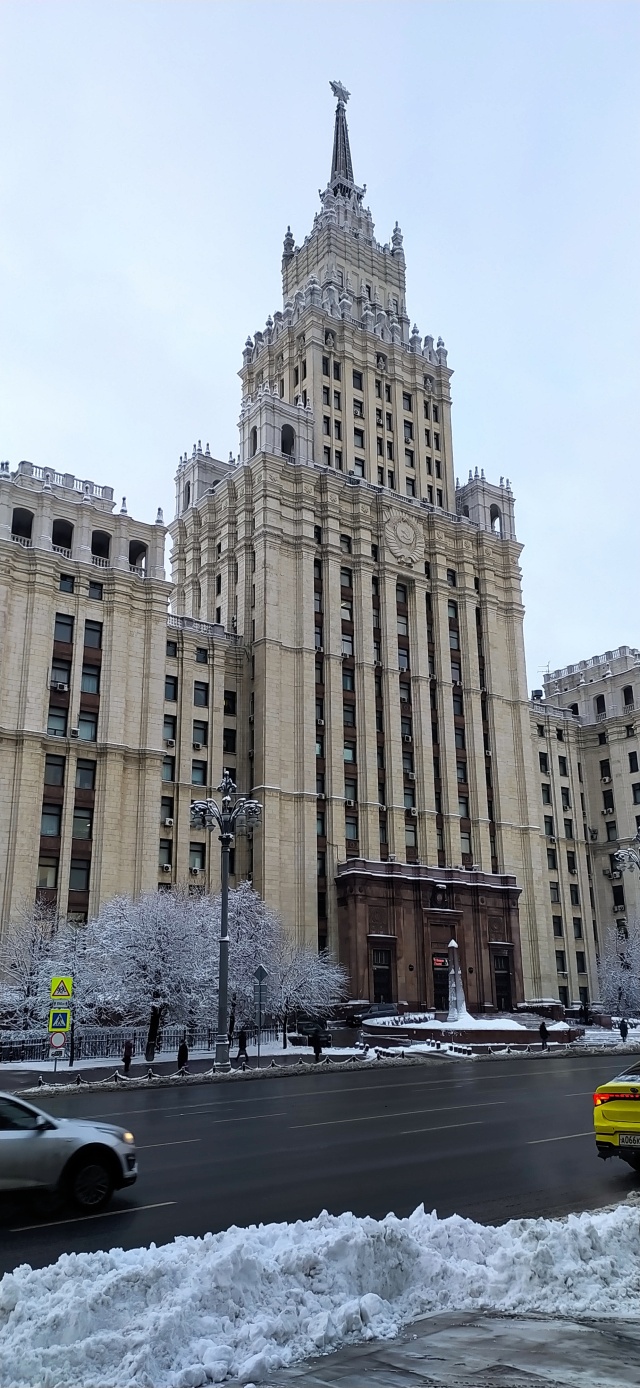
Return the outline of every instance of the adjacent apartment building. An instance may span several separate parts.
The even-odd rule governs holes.
[[[193,890],[218,886],[218,854],[188,822],[191,800],[214,792],[225,765],[264,806],[263,824],[235,845],[235,879],[248,875],[301,942],[335,951],[348,966],[354,995],[444,1005],[448,940],[458,939],[470,1004],[489,1011],[544,997],[571,1003],[596,997],[596,932],[617,879],[605,879],[590,835],[596,768],[583,754],[590,719],[580,699],[559,688],[566,671],[548,678],[545,698],[528,699],[523,638],[523,611],[513,495],[507,478],[491,482],[474,468],[462,486],[455,478],[451,421],[451,371],[443,341],[420,333],[407,312],[404,243],[399,227],[381,244],[352,169],[344,87],[333,83],[337,102],[330,178],[309,234],[299,246],[288,229],[282,259],[283,305],[244,343],[239,456],[222,462],[199,444],[179,461],[169,583],[163,571],[164,525],[141,524],[114,510],[111,489],[24,464],[0,471],[0,784],[8,811],[0,827],[2,923],[36,890],[81,921],[113,893],[188,883]]]

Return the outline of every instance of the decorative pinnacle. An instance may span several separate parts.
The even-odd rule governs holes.
[[[350,97],[350,94],[341,82],[337,81],[330,81],[329,85],[336,99],[346,105]]]

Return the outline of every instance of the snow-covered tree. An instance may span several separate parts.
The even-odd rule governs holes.
[[[269,1009],[282,1026],[284,1048],[287,1044],[287,1020],[297,1011],[325,1018],[337,1003],[348,995],[348,978],[345,970],[325,951],[319,953],[297,945],[278,922],[279,927],[272,956],[266,966],[270,975],[267,981],[269,1002]]]
[[[37,902],[24,905],[15,915],[3,940],[0,952],[0,1011],[4,1024],[16,1029],[28,1030],[45,1024],[50,1001],[50,981],[52,969],[53,943],[59,924],[55,910],[48,904]]]
[[[633,920],[623,927],[608,932],[601,948],[598,964],[598,973],[601,997],[607,1008],[616,1016],[640,1016],[640,921]]]

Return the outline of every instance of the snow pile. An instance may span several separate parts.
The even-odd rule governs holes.
[[[637,1259],[640,1231],[640,1209],[628,1204],[601,1213],[585,1213],[562,1220],[517,1220],[496,1229],[456,1216],[443,1220],[419,1207],[409,1219],[322,1215],[309,1222],[233,1229],[201,1238],[182,1237],[161,1248],[62,1255],[56,1264],[34,1272],[25,1264],[0,1282],[0,1384],[10,1388],[194,1388],[234,1377],[258,1383],[287,1365],[350,1340],[394,1337],[403,1323],[428,1312],[492,1308],[500,1311],[635,1317],[640,1313],[640,1282]]]
[[[525,1031],[529,1030],[519,1022],[509,1018],[496,1017],[474,1017],[465,1010],[461,1010],[456,1021],[439,1021],[425,1017],[424,1013],[413,1014],[407,1013],[401,1016],[377,1017],[366,1021],[365,1025],[385,1028],[410,1027],[414,1029],[421,1027],[430,1031],[441,1030],[445,1032],[455,1030]]]

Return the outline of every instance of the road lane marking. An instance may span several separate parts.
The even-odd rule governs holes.
[[[435,1109],[420,1109],[405,1111],[394,1111],[387,1113],[379,1113],[347,1118],[339,1120],[328,1120],[298,1125],[290,1125],[290,1130],[295,1130],[325,1126],[334,1126],[365,1121],[373,1121],[383,1119],[393,1119],[403,1116],[411,1116],[418,1115],[423,1116],[428,1113],[435,1113],[447,1111],[441,1108]],[[491,1102],[466,1105],[451,1105],[461,1111],[474,1108],[480,1108],[498,1106],[503,1106],[508,1101],[489,1101]]]
[[[435,1132],[456,1129],[471,1126],[481,1126],[481,1120],[474,1120],[464,1123],[447,1125],[431,1126],[425,1128],[414,1130],[400,1130],[397,1135],[429,1134]]]
[[[588,1136],[593,1138],[595,1135],[594,1130],[589,1130],[591,1131],[576,1134],[560,1135],[561,1136],[532,1140],[527,1141],[525,1145],[540,1145],[538,1144],[565,1140],[569,1140]]]
[[[8,1231],[13,1233],[44,1229],[50,1227],[55,1227],[60,1225],[127,1214],[137,1213],[141,1211],[155,1209],[175,1205],[177,1201],[165,1201],[145,1205],[129,1206],[85,1216],[71,1217],[54,1221],[45,1222],[15,1227]]]
[[[195,1138],[193,1139],[174,1140],[167,1142],[162,1142],[147,1144],[136,1144],[136,1151],[148,1150],[152,1148],[159,1148],[170,1147],[176,1145],[187,1145],[200,1142],[203,1138]]]

